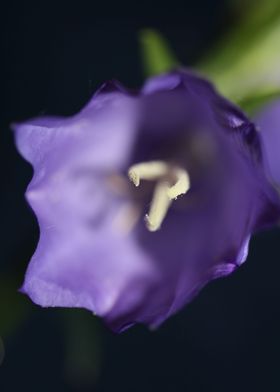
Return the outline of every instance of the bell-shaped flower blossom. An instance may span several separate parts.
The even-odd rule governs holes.
[[[245,261],[252,232],[275,223],[279,216],[279,202],[278,195],[264,174],[259,136],[254,126],[239,109],[219,95],[210,83],[188,71],[181,70],[149,79],[140,92],[132,93],[116,83],[108,83],[101,88],[82,111],[69,118],[44,117],[14,125],[18,150],[34,169],[34,176],[27,189],[26,196],[37,217],[40,229],[40,240],[27,271],[22,289],[35,303],[45,307],[52,306],[85,308],[102,317],[113,330],[120,331],[135,323],[142,323],[155,328],[190,301],[206,283],[215,278],[230,274]]]
[[[275,100],[264,107],[256,116],[256,123],[259,128],[259,132],[261,140],[263,152],[263,156],[264,166],[268,177],[278,190],[280,189],[280,100]]]

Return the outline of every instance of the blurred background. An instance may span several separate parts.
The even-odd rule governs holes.
[[[114,78],[131,88],[139,88],[146,76],[166,69],[176,63],[195,67],[215,81],[222,92],[241,105],[250,115],[263,102],[278,94],[280,66],[280,13],[278,0],[257,1],[185,0],[182,4],[175,0],[158,6],[144,1],[122,5],[118,2],[40,2],[10,1],[1,5],[0,18],[0,101],[1,216],[0,260],[0,392],[21,390],[36,391],[171,391],[186,392],[280,391],[280,295],[279,230],[257,234],[251,242],[248,261],[230,277],[215,281],[206,287],[193,302],[177,315],[168,320],[159,330],[151,332],[141,325],[119,335],[112,334],[100,321],[86,311],[65,309],[42,309],[18,292],[28,263],[35,249],[39,234],[36,219],[22,196],[32,175],[31,167],[20,157],[15,148],[9,123],[44,114],[71,115],[78,111],[105,80]]]

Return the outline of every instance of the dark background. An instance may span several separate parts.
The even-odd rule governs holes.
[[[211,392],[280,391],[280,338],[279,235],[278,231],[259,234],[251,241],[248,261],[229,278],[218,280],[208,285],[191,304],[153,333],[140,325],[118,336],[107,330],[100,321],[86,311],[38,308],[17,291],[22,283],[24,272],[38,240],[38,227],[33,214],[25,202],[23,194],[32,174],[31,168],[16,152],[9,123],[46,113],[65,115],[73,114],[84,105],[98,86],[108,79],[117,78],[128,87],[137,88],[144,81],[137,33],[140,29],[148,27],[158,29],[167,39],[180,61],[191,66],[234,23],[238,22],[239,9],[233,6],[233,2],[218,0],[190,0],[180,4],[176,1],[154,5],[150,2],[135,2],[122,6],[117,2],[111,4],[103,2],[58,2],[53,5],[49,2],[11,2],[1,5],[0,22],[0,136],[1,184],[0,297],[0,391],[7,391],[163,391]]]

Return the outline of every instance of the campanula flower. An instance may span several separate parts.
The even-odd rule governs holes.
[[[256,122],[259,128],[260,132],[260,136],[264,153],[264,166],[268,177],[275,186],[280,190],[280,154],[279,156],[280,146],[280,100],[276,100],[267,105],[257,114],[256,118]]]
[[[23,157],[33,165],[34,175],[27,189],[26,196],[37,217],[40,228],[40,240],[27,271],[22,289],[35,303],[43,306],[84,307],[102,317],[113,330],[120,331],[135,323],[143,323],[154,328],[189,302],[208,281],[229,274],[246,260],[250,236],[254,231],[274,223],[279,217],[278,196],[264,175],[260,140],[254,126],[239,109],[219,95],[209,82],[187,71],[181,70],[149,79],[140,92],[131,93],[117,83],[108,83],[102,87],[80,113],[68,118],[38,118],[14,126],[17,146]]]

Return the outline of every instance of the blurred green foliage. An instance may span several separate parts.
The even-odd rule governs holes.
[[[280,95],[280,52],[279,48],[280,40],[280,2],[274,0],[265,2],[256,2],[247,10],[234,28],[221,41],[217,46],[210,51],[204,60],[198,65],[198,69],[215,83],[218,88],[224,95],[241,104],[247,110],[254,108],[253,101],[262,102],[275,96]]]
[[[162,73],[179,66],[179,63],[166,41],[159,33],[151,29],[145,29],[140,31],[139,35],[140,43],[140,47],[142,54],[142,58],[144,71],[146,76],[150,76]]]
[[[280,0],[258,1],[248,1],[238,6],[239,13],[235,19],[236,23],[223,37],[204,57],[194,68],[211,80],[222,94],[242,106],[250,115],[266,102],[280,95]],[[150,75],[169,70],[178,64],[164,39],[156,32],[149,30],[140,32],[140,39],[144,60],[146,75]]]

